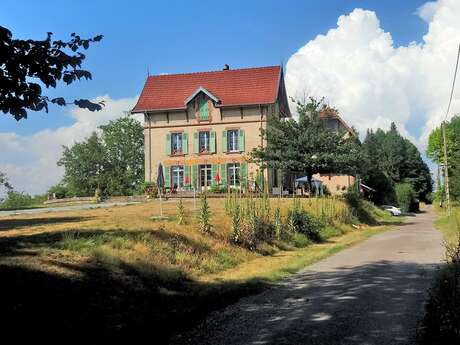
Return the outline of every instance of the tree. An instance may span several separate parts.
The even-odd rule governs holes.
[[[83,39],[74,33],[71,34],[71,39],[66,42],[60,40],[52,41],[52,33],[48,32],[46,39],[41,41],[28,39],[29,40],[13,39],[12,34],[7,28],[0,26],[0,110],[11,115],[17,120],[27,118],[27,110],[38,111],[45,109],[48,113],[48,103],[56,104],[62,106],[69,104],[62,96],[51,99],[42,94],[42,86],[56,88],[58,81],[62,80],[68,85],[77,80],[83,79],[92,79],[91,72],[80,68],[86,56],[78,50],[87,49],[93,43],[98,42],[104,37],[100,35],[87,39]],[[70,104],[93,111],[100,110],[104,102],[94,103],[84,99],[78,99]]]
[[[386,132],[380,128],[375,132],[368,130],[367,134],[362,146],[364,163],[363,168],[363,178],[368,185],[377,191],[374,197],[374,201],[381,203],[392,203],[396,201],[396,197],[394,188],[397,183],[407,183],[411,185],[419,199],[426,200],[427,194],[431,192],[432,188],[432,181],[429,169],[421,157],[420,153],[416,147],[407,139],[403,138],[399,133],[395,124],[392,123],[390,130]]]
[[[9,191],[13,189],[13,188],[9,182],[7,177],[4,173],[0,171],[0,187],[2,187],[2,185],[5,189]]]
[[[108,164],[105,148],[101,140],[94,131],[93,134],[85,141],[80,143],[76,143],[70,148],[64,147],[62,158],[57,162],[58,166],[64,166],[65,170],[63,181],[71,193],[77,196],[87,196],[94,195],[96,189],[100,187],[104,189],[106,185]]]
[[[295,171],[305,173],[311,186],[312,176],[316,173],[343,173],[355,175],[359,170],[361,152],[358,138],[354,136],[348,136],[343,132],[337,132],[327,129],[319,116],[320,111],[326,108],[326,104],[311,97],[308,103],[297,102],[297,108],[299,115],[299,120],[289,119],[285,120],[275,116],[269,116],[266,129],[262,131],[262,136],[267,142],[266,146],[255,149],[251,154],[252,159],[263,168],[269,167],[286,171]]]
[[[460,200],[460,116],[456,115],[449,121],[445,123],[446,141],[449,175],[450,192],[451,196],[454,200]],[[443,128],[439,127],[433,130],[430,134],[428,142],[428,146],[426,152],[427,156],[436,163],[442,165],[444,162],[444,143],[442,129]],[[444,191],[444,186],[441,186],[440,181],[437,181],[439,188],[437,188],[438,192],[438,196],[442,198]]]
[[[76,143],[71,147],[64,147],[62,158],[58,162],[58,166],[64,166],[65,171],[63,182],[70,194],[81,196],[94,195],[96,188],[109,195],[130,195],[136,192],[144,177],[143,130],[142,124],[132,118],[124,117],[110,122],[106,125],[100,126],[101,134],[94,133],[82,143]]]
[[[111,195],[129,195],[135,192],[138,187],[144,180],[144,139],[143,134],[144,128],[138,121],[130,117],[123,117],[106,125],[100,126],[102,133],[102,140],[105,146],[107,163],[109,167],[107,170],[107,192]]]

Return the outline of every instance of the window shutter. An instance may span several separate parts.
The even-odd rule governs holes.
[[[171,134],[169,133],[167,134],[166,135],[166,142],[165,151],[166,155],[171,155]]]
[[[245,134],[244,130],[240,129],[239,132],[239,136],[238,147],[239,151],[245,151]]]
[[[191,170],[191,185],[195,187],[196,189],[198,186],[198,165],[192,165]]]
[[[220,167],[220,173],[221,181],[222,185],[226,186],[227,184],[227,165],[225,164],[221,164]]]
[[[164,167],[163,165],[163,171],[165,183],[165,188],[169,188],[170,186],[170,169],[171,171],[170,167],[165,165]]]
[[[210,134],[210,152],[215,153],[216,153],[216,133],[215,131],[211,131]]]
[[[197,154],[199,153],[199,140],[198,136],[199,136],[198,132],[195,132],[194,135],[194,141],[193,143],[194,153]]]
[[[242,162],[240,166],[240,184],[244,187],[248,186],[247,185],[248,171],[248,166],[246,162]]]
[[[211,179],[212,177],[211,185],[217,185],[217,182],[215,177],[216,177],[218,170],[218,165],[216,164],[212,164],[211,167]]]
[[[227,139],[227,131],[224,130],[222,133],[222,152],[226,153],[228,148]]]
[[[182,153],[184,154],[188,154],[188,135],[187,133],[183,133],[182,136]]]
[[[204,98],[203,98],[200,103],[200,120],[208,120],[208,103],[206,99]]]

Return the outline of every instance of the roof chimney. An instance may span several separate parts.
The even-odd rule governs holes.
[[[229,70],[230,68],[231,67],[227,64],[225,64],[223,68],[224,72],[225,70]]]

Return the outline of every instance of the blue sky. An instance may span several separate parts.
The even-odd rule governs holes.
[[[77,82],[69,86],[60,85],[57,89],[45,90],[49,97],[65,96],[69,101],[75,98],[104,99],[107,105],[102,112],[90,113],[70,107],[51,106],[49,113],[29,112],[29,118],[18,122],[8,115],[0,114],[0,171],[6,172],[15,188],[32,193],[41,193],[62,178],[62,168],[55,166],[64,145],[70,145],[88,135],[101,124],[117,117],[132,107],[143,86],[148,70],[151,74],[219,70],[226,63],[235,68],[284,64],[287,90],[291,97],[303,91],[318,97],[324,96],[329,103],[339,109],[343,118],[362,133],[368,128],[388,128],[391,121],[396,122],[401,132],[410,139],[423,151],[429,131],[439,124],[447,102],[453,66],[460,35],[460,0],[439,0],[428,2],[421,0],[379,0],[239,1],[129,1],[31,1],[3,0],[0,15],[0,24],[10,29],[16,38],[44,39],[48,31],[53,32],[56,39],[67,39],[73,31],[86,38],[103,33],[105,39],[89,48],[84,67],[93,73],[93,80]],[[460,112],[460,97],[454,94],[453,112]]]
[[[51,96],[62,95],[66,97],[90,98],[108,94],[113,98],[131,97],[139,93],[145,79],[148,67],[152,74],[220,69],[225,62],[236,68],[285,63],[292,54],[310,39],[334,26],[339,16],[360,7],[378,12],[383,29],[391,32],[396,45],[403,45],[415,40],[420,40],[427,25],[413,13],[425,1],[403,1],[397,0],[375,1],[265,1],[172,1],[130,1],[87,1],[7,1],[2,2],[3,9],[0,13],[0,23],[11,30],[16,38],[43,39],[49,30],[54,33],[56,39],[65,39],[72,31],[87,37],[103,33],[104,40],[89,49],[84,67],[93,72],[93,80],[47,91]],[[73,119],[66,115],[66,110],[52,106],[48,114],[31,112],[28,119],[18,122],[7,116],[0,116],[0,131],[11,131],[21,134],[30,134],[45,128],[56,128],[73,123]]]

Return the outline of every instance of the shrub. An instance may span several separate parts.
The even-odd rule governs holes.
[[[210,187],[209,192],[214,193],[226,193],[227,191],[227,187],[224,185],[218,184],[214,184]]]
[[[353,216],[358,219],[359,222],[367,224],[376,224],[377,222],[373,216],[371,210],[371,206],[362,199],[360,193],[356,189],[356,188],[352,186],[348,190],[344,195],[345,200],[347,204],[350,208]]]
[[[289,211],[288,216],[288,227],[292,231],[306,235],[308,239],[314,242],[319,242],[322,240],[321,235],[321,231],[324,227],[324,224],[317,218],[309,214],[302,209],[298,200],[294,199],[292,207]]]
[[[430,292],[428,301],[425,307],[425,314],[418,332],[418,343],[421,345],[431,345],[460,344],[460,236],[457,245],[453,247],[448,247],[447,253],[448,259],[447,266],[440,272]]]
[[[46,198],[45,196],[35,196],[33,197],[26,193],[22,192],[12,191],[8,191],[6,197],[0,204],[0,209],[15,209],[29,207],[42,204]]]
[[[60,183],[58,184],[53,186],[48,190],[48,194],[53,194],[56,199],[61,199],[71,197],[73,197],[73,195],[68,188],[64,185]]]
[[[158,194],[158,188],[156,184],[157,183],[144,181],[139,186],[139,190],[140,194],[146,195],[149,198],[155,198]]]
[[[418,203],[416,199],[416,194],[411,184],[407,183],[400,183],[395,186],[395,190],[397,202],[399,206],[403,212],[416,211],[418,210]]]

